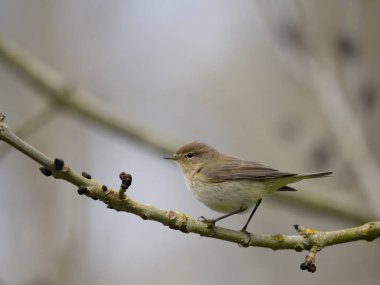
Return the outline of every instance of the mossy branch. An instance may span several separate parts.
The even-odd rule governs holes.
[[[171,210],[162,210],[152,205],[139,203],[135,201],[125,194],[125,191],[131,183],[131,176],[125,173],[121,173],[120,177],[122,184],[119,191],[108,187],[99,182],[86,173],[80,174],[74,171],[61,159],[51,159],[25,142],[12,132],[4,121],[4,115],[0,114],[0,139],[17,149],[44,167],[39,168],[44,175],[48,176],[52,175],[55,179],[62,179],[77,186],[79,194],[83,194],[96,200],[99,200],[106,204],[109,208],[134,214],[145,220],[151,220],[159,222],[172,229],[179,230],[185,233],[194,233],[204,236],[227,241],[235,243],[245,247],[253,246],[258,247],[270,248],[274,250],[285,249],[292,249],[298,251],[308,250],[309,254],[305,257],[305,262],[301,264],[301,269],[313,272],[316,270],[315,263],[315,258],[316,252],[327,246],[361,240],[372,241],[380,236],[380,222],[369,222],[361,226],[357,227],[339,230],[335,231],[323,232],[307,229],[297,225],[294,227],[298,230],[298,235],[287,235],[277,234],[271,235],[249,234],[221,227],[208,228],[206,224],[190,217],[189,215]]]

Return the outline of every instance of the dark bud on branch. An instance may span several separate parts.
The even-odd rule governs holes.
[[[125,197],[125,193],[127,189],[128,189],[132,182],[132,176],[129,174],[125,172],[121,172],[119,175],[119,177],[121,180],[121,184],[119,192],[119,197],[120,199],[124,199]]]
[[[55,158],[54,161],[54,169],[59,171],[63,169],[64,165],[64,160],[59,158]]]
[[[121,172],[119,175],[120,180],[122,180],[126,177],[127,173],[125,172]]]
[[[300,269],[304,271],[305,270],[307,270],[309,266],[308,266],[307,262],[303,262],[305,263],[301,263],[300,268]]]
[[[91,176],[91,175],[85,172],[82,172],[81,175],[86,178],[89,179],[93,178]]]
[[[316,272],[316,265],[313,263],[307,262],[307,261],[305,262],[300,265],[300,269],[304,271],[307,270],[307,271],[312,273]]]
[[[77,191],[79,195],[81,195],[86,194],[88,190],[85,188],[79,188]]]
[[[47,169],[49,168],[44,167],[40,167],[39,169],[42,174],[48,177],[49,176],[53,175],[52,174],[51,170]]]
[[[316,272],[316,265],[315,264],[311,264],[308,269],[308,273],[309,272],[313,273]]]
[[[124,185],[128,188],[131,185],[132,181],[132,176],[129,174],[125,172],[121,172],[119,176],[119,177],[121,180],[122,181],[122,185]]]

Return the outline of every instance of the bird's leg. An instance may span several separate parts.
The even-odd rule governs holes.
[[[198,220],[203,222],[206,223],[208,228],[212,228],[215,227],[215,223],[223,219],[233,215],[236,214],[243,212],[247,209],[245,208],[239,208],[239,209],[224,215],[214,219],[208,219],[203,216],[199,217]]]
[[[241,232],[245,233],[247,236],[247,241],[242,242],[239,246],[244,247],[248,247],[251,240],[251,234],[246,230],[254,214],[262,201],[261,197],[256,203],[254,208],[251,213],[246,223],[241,230]]]
[[[243,232],[247,232],[247,230],[246,230],[254,214],[262,201],[261,197],[256,203],[254,208],[251,213],[246,223],[241,230]]]

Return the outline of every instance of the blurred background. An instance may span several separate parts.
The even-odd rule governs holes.
[[[380,218],[379,165],[380,156],[379,101],[380,61],[380,1],[309,1],[305,0],[267,1],[71,1],[14,0],[0,2],[0,111],[7,114],[7,123],[32,145],[51,157],[62,157],[75,170],[88,172],[101,183],[115,187],[119,185],[118,173],[125,170],[133,175],[133,183],[127,194],[137,201],[186,213],[196,218],[203,215],[209,218],[219,216],[195,200],[187,190],[181,174],[174,164],[162,159],[178,146],[196,140],[207,142],[223,152],[267,164],[281,170],[293,172],[334,171],[334,177],[298,183],[296,193],[278,193],[276,197],[265,199],[248,231],[265,234],[295,234],[292,225],[298,224],[324,231],[356,226]],[[234,244],[171,230],[157,223],[143,220],[136,216],[107,209],[103,203],[77,195],[75,187],[67,183],[42,176],[38,170],[38,165],[17,151],[0,142],[0,284],[48,285],[53,284],[228,284],[250,283],[265,284],[375,284],[380,277],[379,242],[358,242],[326,248],[317,255],[317,273],[311,274],[299,270],[306,252],[276,251],[260,248],[241,248]],[[25,52],[50,68],[45,70],[52,82],[64,82],[61,100],[27,80],[3,48]],[[103,112],[114,115],[127,131],[99,122],[72,103],[77,98],[81,98],[84,92],[87,99],[79,99],[85,106],[98,102],[91,110],[103,119]],[[240,230],[248,216],[237,216],[220,222],[221,226]],[[73,92],[79,86],[87,91]],[[138,139],[128,128],[136,129]]]

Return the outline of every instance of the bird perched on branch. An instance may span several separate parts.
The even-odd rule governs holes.
[[[204,143],[198,142],[193,142],[180,147],[172,156],[164,158],[175,161],[183,173],[187,187],[191,192],[195,198],[213,210],[226,215],[213,219],[208,219],[202,216],[200,219],[205,222],[210,226],[214,226],[216,222],[235,214],[247,212],[253,209],[247,221],[241,230],[246,232],[248,225],[261,202],[263,197],[271,195],[277,191],[295,191],[297,190],[286,185],[306,179],[325,177],[330,176],[333,172],[324,172],[304,174],[297,174],[280,171],[259,163],[251,161],[246,161],[230,156],[221,153],[212,147]]]

